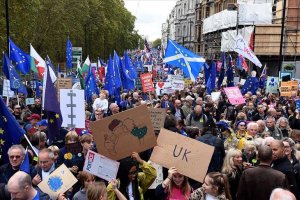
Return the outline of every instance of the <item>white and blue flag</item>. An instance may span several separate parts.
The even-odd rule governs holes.
[[[202,67],[205,62],[205,59],[181,46],[175,42],[169,39],[168,41],[167,48],[165,54],[165,56],[163,62],[170,65],[178,67],[182,69],[185,75],[189,76],[192,81],[194,82],[198,76],[199,72],[201,71]]]

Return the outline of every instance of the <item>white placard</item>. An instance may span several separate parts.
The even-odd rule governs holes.
[[[13,92],[10,88],[10,81],[8,79],[4,79],[3,82],[3,91],[2,96],[4,96],[9,97],[9,98],[14,96],[14,90]]]
[[[25,102],[26,100],[26,105],[33,105],[34,103],[34,98],[26,98]]]
[[[212,101],[216,102],[217,101],[218,101],[221,94],[221,92],[213,92],[211,93]]]
[[[83,128],[85,128],[85,115],[84,104],[85,106],[84,99],[84,90],[72,89],[60,89],[60,107],[62,115],[63,120],[62,127]]]
[[[171,76],[171,81],[172,89],[182,91],[180,90],[184,90],[184,80],[183,76],[178,75],[175,75]]]
[[[104,156],[89,150],[87,153],[84,165],[83,170],[95,175],[96,176],[108,181],[111,181],[112,179],[116,179],[117,174],[119,167],[120,162],[115,161]]]
[[[159,165],[153,162],[149,161],[151,164],[156,170],[157,175],[156,178],[152,184],[149,188],[150,189],[156,189],[156,187],[160,184],[162,184],[163,180],[163,175],[162,166]]]
[[[246,81],[246,79],[241,79],[240,81],[240,85],[244,85]]]

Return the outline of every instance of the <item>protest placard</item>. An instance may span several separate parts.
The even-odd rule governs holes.
[[[149,161],[151,164],[156,170],[156,174],[157,174],[156,178],[152,184],[149,188],[150,189],[156,189],[157,186],[161,184],[162,184],[163,180],[163,175],[162,166],[159,165],[150,161]]]
[[[34,98],[26,98],[25,101],[26,105],[33,105],[34,103]]]
[[[213,92],[211,93],[212,101],[214,101],[215,102],[219,100],[221,93],[222,92]]]
[[[171,75],[170,78],[170,80],[172,88],[174,91],[177,90],[179,91],[184,90],[184,80],[183,76],[179,75]]]
[[[156,137],[154,133],[153,126],[151,122],[150,115],[146,105],[143,105],[111,116],[98,121],[91,122],[90,126],[93,132],[94,140],[99,147],[99,153],[105,156],[114,160],[118,160],[126,157],[132,154],[132,152],[139,152],[144,151],[156,145]]]
[[[277,94],[278,93],[279,79],[280,78],[276,77],[268,76],[267,81],[266,91],[269,93],[273,94]]]
[[[58,78],[56,82],[57,94],[58,100],[60,100],[60,89],[72,89],[72,79],[70,78]]]
[[[2,96],[4,96],[9,97],[9,98],[14,96],[14,90],[13,92],[10,88],[10,80],[6,79],[4,79],[3,82],[3,87]]]
[[[43,192],[48,194],[51,198],[52,199],[57,199],[58,195],[65,192],[73,186],[77,181],[77,180],[74,176],[64,164],[63,164],[54,171],[45,179],[40,183],[39,182],[38,186]]]
[[[148,112],[149,110],[151,120],[153,127],[155,133],[158,134],[161,128],[165,126],[164,125],[166,114],[166,109],[160,108],[148,108]]]
[[[150,160],[162,166],[167,168],[174,167],[182,174],[198,181],[202,183],[207,171],[214,149],[214,147],[203,143],[194,139],[189,138],[162,128],[158,137],[157,142],[157,146],[154,147]]]
[[[152,77],[151,73],[145,73],[147,74],[142,74],[140,75],[142,86],[143,92],[147,92],[154,91],[153,83],[152,81]]]
[[[112,179],[116,179],[117,174],[119,167],[119,162],[112,160],[106,157],[94,152],[90,150],[87,153],[84,165],[83,170],[95,175],[96,176],[108,181],[111,181]]]
[[[245,103],[245,100],[241,93],[240,89],[237,87],[226,87],[228,88],[224,88],[224,90],[230,103],[234,105],[237,105]]]
[[[280,84],[280,96],[287,96],[285,97],[297,96],[298,92],[298,81],[296,80],[292,81],[282,82]]]
[[[84,114],[85,110],[84,105],[85,105],[84,100],[84,90],[72,89],[60,89],[60,106],[62,117],[63,118],[62,127],[75,128],[85,128],[85,118]]]

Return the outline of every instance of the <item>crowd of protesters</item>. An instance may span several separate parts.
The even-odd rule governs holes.
[[[50,144],[47,138],[47,121],[42,109],[40,98],[35,98],[33,105],[25,106],[25,95],[19,94],[18,98],[11,98],[8,106],[14,116],[25,131],[32,145],[30,162],[31,166],[29,175],[19,170],[25,155],[25,149],[28,145],[25,139],[18,145],[13,145],[8,151],[1,154],[8,154],[9,162],[1,164],[0,171],[0,199],[50,199],[49,195],[42,192],[37,185],[45,179],[58,167],[64,163],[77,178],[78,182],[64,194],[60,194],[56,199],[95,200],[116,199],[141,200],[145,199],[182,200],[189,199],[194,200],[233,200],[300,199],[300,113],[295,104],[296,97],[282,97],[278,94],[268,94],[263,90],[259,88],[255,95],[248,91],[244,96],[246,103],[239,105],[230,104],[223,90],[218,100],[213,101],[211,96],[207,94],[202,80],[198,80],[195,84],[186,86],[184,91],[177,91],[172,94],[166,94],[144,93],[139,90],[123,92],[121,95],[122,101],[116,104],[106,90],[101,90],[100,95],[93,95],[93,102],[85,105],[85,113],[80,114],[85,118],[87,126],[89,121],[96,121],[116,114],[123,111],[143,105],[153,108],[165,108],[167,113],[164,128],[215,147],[214,152],[208,168],[206,176],[202,184],[179,173],[175,167],[163,170],[164,180],[154,189],[148,189],[157,176],[155,168],[148,162],[151,154],[151,149],[140,153],[133,152],[130,157],[120,160],[120,165],[116,180],[107,182],[83,170],[84,161],[88,150],[96,151],[102,147],[94,143],[93,134],[89,128],[72,130],[61,128],[57,138]],[[65,146],[75,143],[81,144],[81,152],[75,155],[69,155]]]

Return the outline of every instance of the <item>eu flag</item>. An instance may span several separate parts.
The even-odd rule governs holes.
[[[111,56],[110,55],[107,68],[107,72],[105,78],[105,82],[104,89],[108,91],[110,96],[111,95],[114,94],[115,89],[116,89],[115,85],[115,81],[113,71],[113,64]]]
[[[25,86],[23,84],[17,72],[12,64],[11,60],[8,57],[4,52],[3,57],[3,69],[2,67],[3,72],[8,80],[10,80],[10,86],[11,90],[12,90],[18,93],[22,93],[26,95],[27,95],[27,90]]]
[[[68,69],[72,68],[73,64],[72,63],[72,44],[69,38],[68,38],[66,46],[66,65]]]
[[[222,52],[222,64],[220,73],[217,85],[218,85],[219,90],[221,86],[222,85],[225,74],[226,64],[226,56],[225,52]]]
[[[205,63],[205,59],[204,58],[199,56],[192,52],[181,46],[175,42],[169,39],[168,41],[167,48],[165,53],[165,57],[163,61],[165,63],[181,68],[186,76],[190,77],[190,78],[194,83],[198,76],[198,75],[201,70],[204,63]]]
[[[234,74],[232,64],[232,58],[230,54],[228,60],[228,65],[226,73],[227,77],[227,87],[233,87],[234,85]]]
[[[120,76],[120,67],[121,69],[120,63],[120,59],[116,51],[114,51],[113,66],[113,71],[115,82],[116,88],[121,88],[122,84]]]
[[[49,68],[51,67],[53,68],[52,64],[48,56],[47,55],[46,65],[47,69],[44,80],[44,92],[43,94],[44,104],[43,104],[45,112],[46,112],[48,120],[48,138],[50,141],[50,143],[54,141],[60,130],[62,122],[62,117],[60,107],[57,96],[56,89],[54,85],[51,77]]]
[[[95,77],[91,67],[89,67],[87,77],[86,75],[85,82],[85,98],[88,103],[91,103],[92,101],[92,95],[95,94],[99,95],[99,90],[97,86]]]
[[[30,166],[29,157],[29,153],[27,149],[26,152],[25,157],[21,165],[20,166],[20,171],[22,171],[28,174],[30,174]]]
[[[241,92],[243,95],[247,93],[249,90],[253,95],[256,94],[256,92],[259,86],[259,82],[257,78],[255,77],[248,77],[246,80],[246,81],[243,86]]]
[[[124,58],[122,63],[120,63],[121,66],[120,71],[121,79],[123,87],[123,89],[132,90],[134,89],[134,80],[136,77],[136,73],[132,65],[129,57],[127,53],[125,52]]]
[[[7,153],[9,148],[14,144],[19,144],[22,137],[24,136],[25,132],[20,126],[13,115],[12,114],[8,109],[8,108],[5,104],[1,96],[0,97],[0,146],[2,154],[2,158],[3,162],[4,163],[8,162],[8,157]]]
[[[11,60],[15,62],[16,66],[16,68],[22,72],[23,74],[27,74],[29,72],[31,65],[31,58],[28,54],[23,51],[17,46],[15,45],[13,41],[9,38],[10,57]]]

